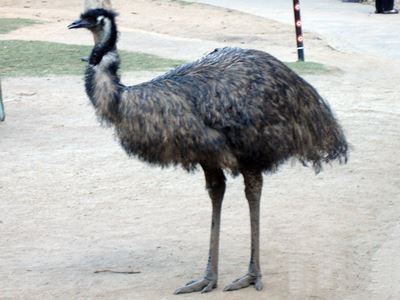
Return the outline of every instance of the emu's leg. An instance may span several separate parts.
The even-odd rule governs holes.
[[[203,293],[208,292],[217,287],[218,275],[218,256],[219,244],[220,222],[221,210],[223,198],[225,190],[225,177],[222,170],[217,168],[212,169],[202,165],[205,175],[206,183],[206,187],[209,193],[209,195],[212,201],[212,217],[210,241],[209,256],[204,279],[190,281],[184,286],[176,290],[175,294],[187,293],[200,291]]]
[[[245,193],[249,204],[251,228],[251,254],[248,273],[242,277],[237,279],[223,289],[226,291],[231,291],[247,287],[250,285],[255,285],[255,290],[261,290],[263,286],[262,286],[260,265],[259,258],[259,226],[260,204],[260,200],[262,188],[262,176],[261,172],[257,171],[244,170],[242,173],[244,177],[245,187]]]

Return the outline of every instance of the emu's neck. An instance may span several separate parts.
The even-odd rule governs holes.
[[[119,121],[119,104],[123,87],[120,83],[118,72],[120,61],[116,48],[117,36],[117,32],[116,25],[108,19],[105,19],[104,31],[97,35],[96,43],[91,53],[89,60],[89,64],[86,69],[85,80],[86,93],[94,106],[99,117],[109,123],[114,123]]]
[[[98,65],[102,59],[107,53],[112,51],[116,51],[116,46],[118,33],[117,31],[116,24],[111,20],[106,18],[104,21],[104,25],[101,31],[94,31],[93,33],[94,35],[95,45],[92,51],[88,62],[92,65]]]

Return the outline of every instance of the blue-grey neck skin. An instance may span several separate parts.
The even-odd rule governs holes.
[[[107,18],[103,18],[104,26],[102,30],[96,34],[98,34],[97,41],[91,53],[89,60],[89,64],[96,65],[100,63],[102,59],[108,52],[112,51],[116,51],[116,46],[118,35],[116,25],[114,20]]]

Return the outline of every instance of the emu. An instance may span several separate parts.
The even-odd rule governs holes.
[[[206,185],[212,205],[212,217],[209,256],[204,277],[190,282],[175,291],[176,294],[200,291],[208,292],[217,287],[219,241],[221,209],[225,188],[224,171],[236,175],[243,174],[245,186],[245,193],[249,206],[251,225],[251,255],[247,273],[224,288],[226,292],[254,285],[257,290],[262,289],[259,249],[259,222],[260,202],[263,180],[262,174],[275,172],[279,166],[290,158],[296,158],[306,165],[311,164],[317,173],[324,163],[335,161],[347,163],[348,146],[342,130],[328,105],[312,86],[274,57],[262,51],[236,48],[217,49],[195,62],[182,65],[150,81],[132,86],[126,86],[121,83],[118,71],[120,62],[116,47],[117,39],[116,13],[110,10],[93,9],[85,12],[69,28],[87,28],[93,33],[95,44],[88,61],[85,76],[86,92],[97,114],[102,122],[113,127],[121,145],[128,155],[137,157],[145,162],[161,166],[180,165],[190,172],[200,165],[204,172]]]

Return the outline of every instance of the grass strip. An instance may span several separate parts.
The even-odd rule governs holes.
[[[0,77],[33,76],[64,75],[78,75],[83,74],[86,63],[81,62],[79,57],[88,56],[92,48],[91,46],[72,45],[59,43],[36,41],[4,40],[0,42]],[[184,63],[184,61],[163,58],[158,56],[144,53],[131,52],[125,51],[119,51],[122,62],[122,71],[162,71]]]

